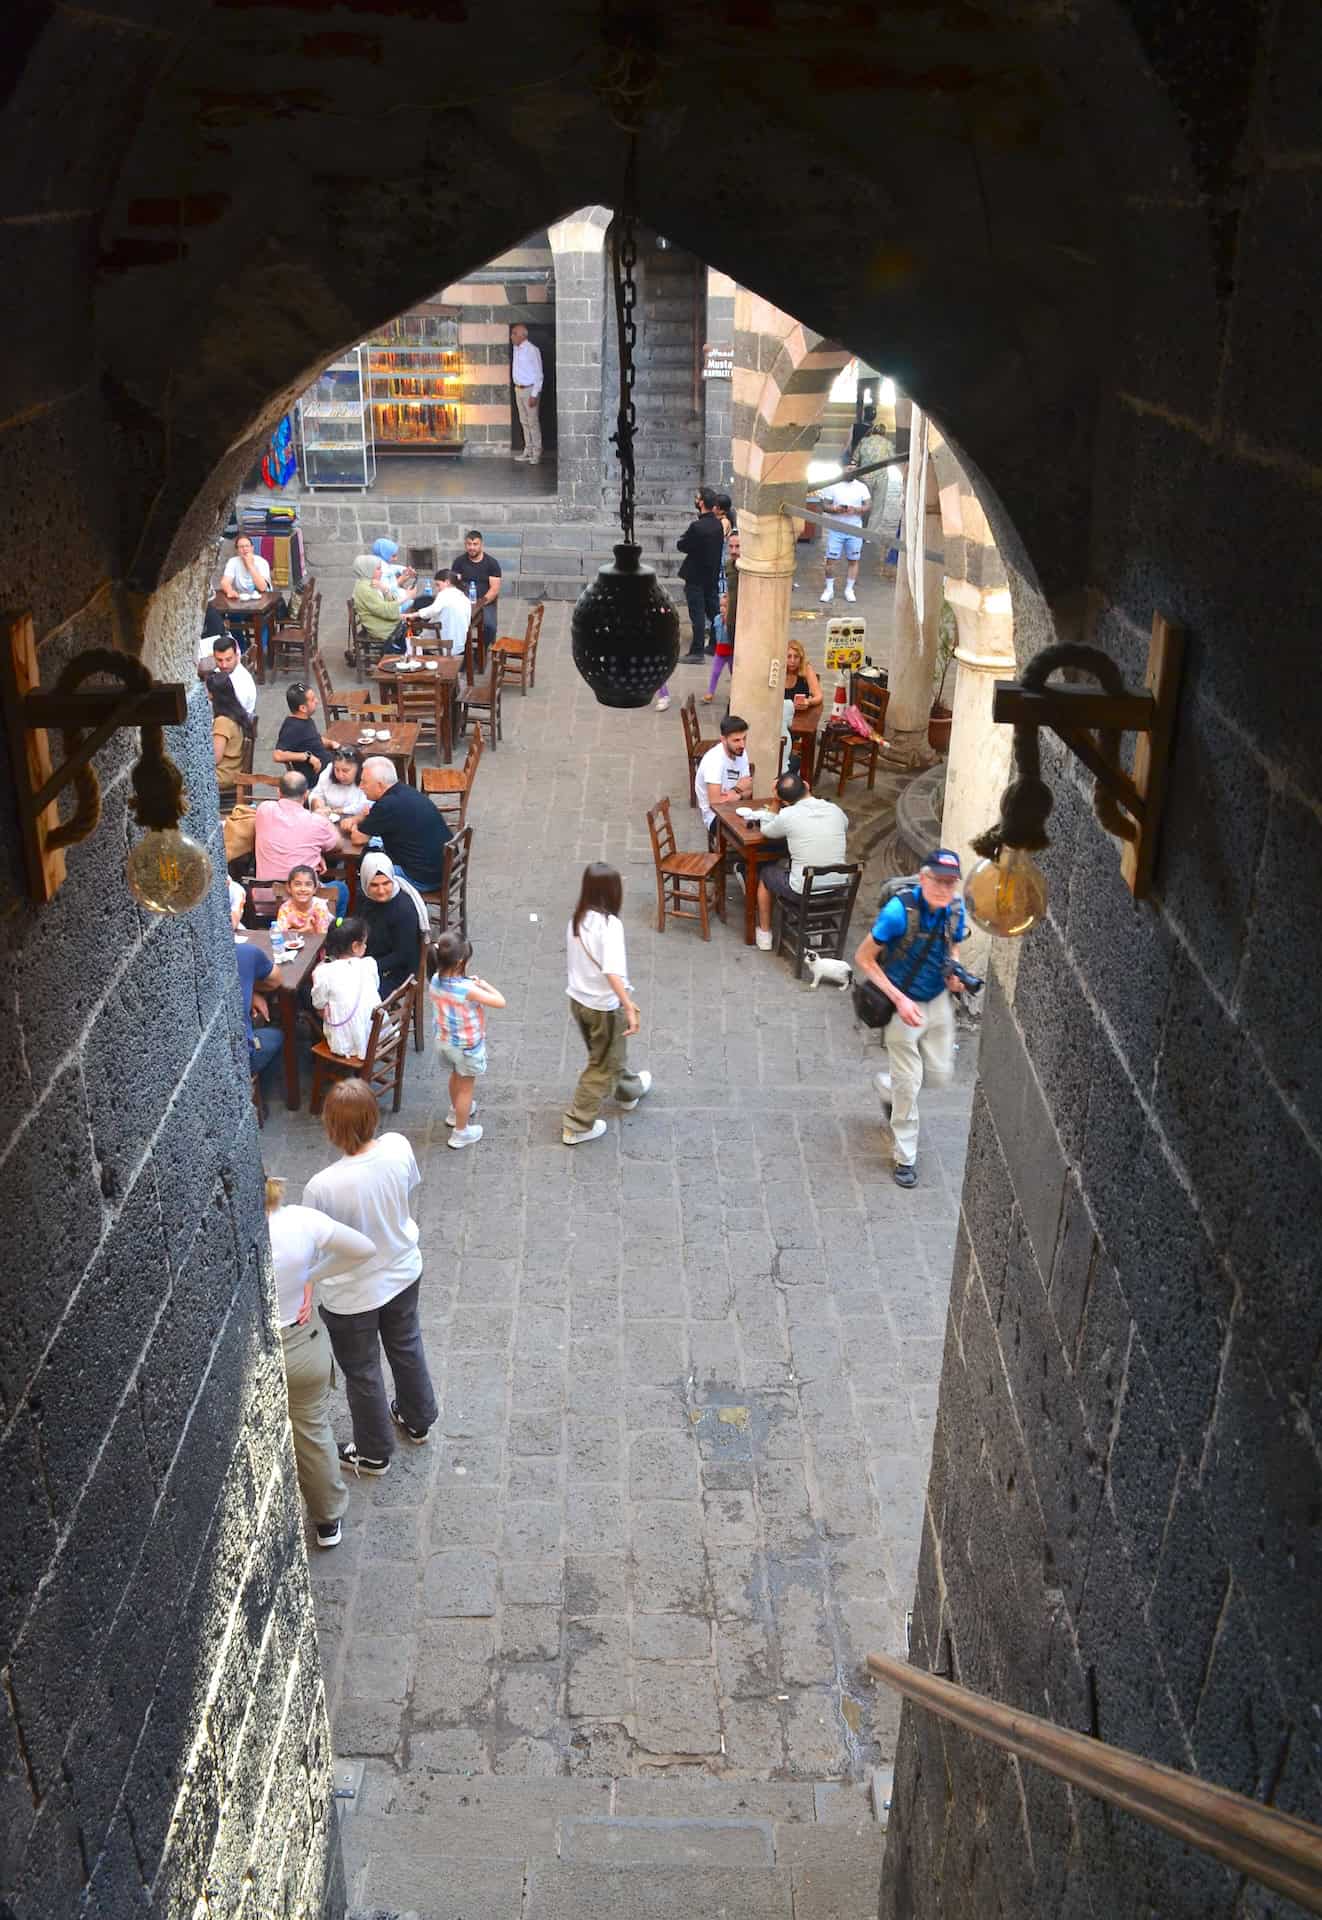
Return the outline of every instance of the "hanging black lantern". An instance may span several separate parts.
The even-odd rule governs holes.
[[[621,465],[620,522],[624,540],[614,548],[615,563],[604,565],[579,597],[572,618],[572,653],[576,668],[603,705],[619,708],[644,708],[677,665],[680,648],[679,616],[660,587],[655,570],[642,562],[634,527],[635,477],[633,442],[636,428],[634,349],[637,337],[635,267],[637,259],[635,201],[636,136],[631,135],[621,211],[612,229],[612,265],[620,359],[620,394],[616,432],[612,437]]]

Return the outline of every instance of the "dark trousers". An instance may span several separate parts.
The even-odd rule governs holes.
[[[692,628],[691,651],[697,655],[706,651],[709,621],[719,612],[719,600],[714,587],[708,587],[700,582],[686,581],[685,586],[686,605]]]
[[[419,1280],[414,1282],[380,1307],[342,1315],[322,1306],[320,1312],[327,1327],[334,1356],[344,1378],[356,1448],[368,1459],[390,1459],[396,1439],[381,1367],[382,1347],[390,1364],[400,1416],[411,1427],[424,1431],[436,1421],[438,1409],[427,1364],[418,1317]]]

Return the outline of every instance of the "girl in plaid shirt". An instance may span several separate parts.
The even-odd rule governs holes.
[[[455,933],[443,933],[433,947],[429,992],[435,1015],[437,1049],[450,1068],[449,1085],[451,1108],[445,1123],[453,1129],[448,1144],[457,1151],[474,1144],[482,1138],[483,1128],[473,1122],[475,1077],[486,1072],[485,1009],[503,1009],[506,1003],[502,994],[481,978],[465,973],[472,951],[471,944]]]

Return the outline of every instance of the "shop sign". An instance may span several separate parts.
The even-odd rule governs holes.
[[[734,353],[733,344],[704,343],[702,375],[703,379],[732,379]]]

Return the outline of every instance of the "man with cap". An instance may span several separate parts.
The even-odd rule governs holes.
[[[888,1107],[895,1146],[894,1180],[906,1190],[917,1185],[918,1095],[925,1079],[936,1086],[948,1083],[953,1069],[954,1023],[950,993],[964,988],[949,971],[954,946],[967,937],[968,929],[960,896],[961,866],[957,852],[937,847],[924,859],[915,884],[907,883],[884,899],[869,935],[861,942],[854,959],[855,973],[873,983],[892,1004],[895,1012],[883,1030],[891,1077],[876,1076],[884,1107]]]

